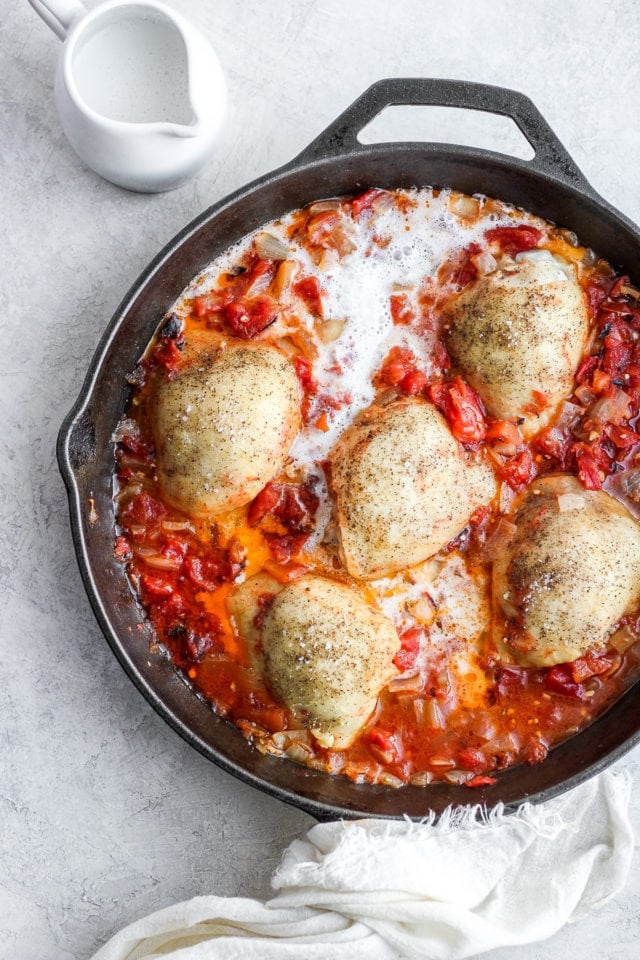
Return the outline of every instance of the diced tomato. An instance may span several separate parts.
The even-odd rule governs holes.
[[[630,284],[630,278],[626,274],[618,278],[609,292],[609,297],[614,299],[620,297],[624,297],[624,288]]]
[[[374,201],[387,192],[376,188],[371,188],[356,197],[351,201],[351,205],[353,216],[357,218],[366,210],[370,210]]]
[[[278,265],[276,261],[268,258],[257,258],[247,271],[238,278],[236,286],[240,293],[247,297],[253,298],[266,291],[274,277]]]
[[[622,344],[606,349],[602,363],[602,369],[613,378],[617,378],[623,372],[631,360],[633,349],[630,345],[625,344]]]
[[[528,225],[522,224],[514,227],[496,227],[485,232],[485,238],[491,242],[497,242],[505,252],[512,255],[535,248],[543,238],[543,233],[538,229]]]
[[[449,370],[451,367],[451,360],[445,346],[438,340],[435,345],[433,351],[433,361],[434,365],[444,372]]]
[[[222,312],[225,320],[235,335],[243,339],[252,339],[277,320],[277,305],[270,297],[261,297],[251,301],[236,300],[225,306]]]
[[[270,513],[273,511],[280,501],[282,493],[282,489],[281,485],[273,482],[269,482],[250,504],[248,514],[248,520],[249,526],[255,526]]]
[[[162,614],[170,624],[173,621],[183,619],[187,614],[188,610],[186,601],[182,594],[176,591],[169,596],[160,607]]]
[[[603,281],[598,280],[594,281],[589,281],[586,286],[585,292],[592,315],[596,314],[601,304],[606,298],[608,294],[607,290],[603,285]]]
[[[493,420],[488,422],[485,440],[491,443],[494,449],[499,453],[505,456],[514,456],[518,451],[522,449],[524,442],[518,426],[514,422],[506,420]]]
[[[488,786],[494,785],[497,781],[496,778],[485,775],[477,775],[464,782],[465,786],[473,788]]]
[[[140,524],[148,525],[156,522],[166,515],[166,509],[162,503],[150,496],[148,492],[144,490],[139,494],[131,499],[124,509],[123,514],[127,518],[135,521]]]
[[[576,457],[578,468],[578,476],[584,487],[590,490],[597,490],[601,489],[604,479],[596,461],[591,454],[584,452],[580,452]]]
[[[194,298],[193,303],[193,312],[195,316],[201,319],[209,315],[218,313],[235,299],[236,293],[233,285],[219,290],[215,290],[205,295]]]
[[[465,770],[478,771],[483,769],[487,764],[487,760],[485,756],[480,750],[469,747],[461,749],[458,755],[458,763],[461,768]]]
[[[627,322],[621,319],[615,319],[606,324],[608,331],[602,339],[605,347],[610,348],[623,344],[630,344],[634,342],[633,331]]]
[[[322,318],[323,312],[322,293],[318,277],[310,276],[301,279],[294,283],[293,288],[294,292],[303,300],[313,314]]]
[[[165,542],[161,552],[164,557],[177,561],[183,559],[187,550],[187,545],[175,539],[171,538]]]
[[[608,390],[611,385],[611,380],[610,376],[599,369],[595,369],[593,373],[592,382],[593,390],[598,394],[603,393]]]
[[[532,765],[542,762],[548,754],[548,747],[540,740],[531,740],[522,747],[521,756],[525,763]]]
[[[126,537],[121,535],[116,538],[115,551],[114,550],[116,556],[119,560],[124,561],[131,559],[132,555],[133,555],[131,546]]]
[[[319,430],[326,433],[330,431],[330,425],[327,413],[325,410],[316,421],[314,425]]]
[[[585,656],[574,661],[568,665],[570,669],[574,682],[581,683],[590,678],[607,672],[612,667],[612,661],[605,657],[598,657],[592,654],[586,654]]]
[[[416,370],[417,359],[414,353],[410,350],[404,347],[394,346],[388,353],[383,365],[376,378],[377,385],[393,386],[397,387],[406,376]]]
[[[413,396],[418,394],[425,390],[428,385],[428,379],[425,373],[419,370],[413,370],[405,375],[399,385],[400,390],[404,395]]]
[[[215,590],[219,584],[222,572],[220,564],[210,560],[206,560],[196,557],[187,557],[184,564],[184,570],[188,578],[196,587],[209,592]]]
[[[486,417],[483,405],[479,397],[461,377],[456,376],[450,382],[433,384],[429,388],[428,392],[431,400],[444,414],[449,424],[452,433],[458,440],[464,443],[475,443],[481,441],[486,436]]]
[[[547,669],[545,677],[545,684],[548,689],[567,697],[581,700],[585,698],[586,692],[582,685],[574,681],[572,673],[571,666],[567,664],[559,664]]]
[[[640,435],[633,430],[627,427],[623,427],[615,424],[609,423],[604,428],[607,435],[619,449],[627,449],[639,443],[640,443]]]
[[[285,564],[294,556],[298,554],[308,539],[310,534],[289,535],[289,534],[283,536],[265,531],[264,536],[268,543],[273,557],[278,563]]]
[[[214,646],[215,642],[215,637],[208,632],[198,633],[191,631],[187,631],[186,635],[182,639],[185,652],[188,659],[196,663],[201,663]]]
[[[580,384],[584,384],[589,382],[593,373],[598,365],[599,361],[598,357],[591,356],[583,359],[579,365],[576,374],[576,381]]]
[[[493,690],[495,697],[499,700],[510,696],[514,689],[520,688],[524,687],[527,681],[527,673],[524,669],[520,669],[513,667],[501,667],[496,672]]]
[[[376,727],[369,731],[368,736],[369,742],[375,755],[382,763],[392,763],[398,759],[398,750],[396,740],[394,734],[382,728]]]
[[[299,355],[294,358],[294,367],[301,385],[305,393],[312,394],[316,393],[317,389],[317,384],[313,376],[313,368],[311,362],[303,356]]]
[[[526,484],[532,480],[536,473],[536,468],[534,460],[530,450],[526,448],[510,459],[498,469],[499,476],[504,480],[514,489]]]
[[[143,589],[149,593],[156,597],[168,597],[173,593],[175,588],[172,583],[160,577],[151,575],[146,573],[142,573],[140,578]]]
[[[393,661],[394,665],[403,672],[415,666],[416,661],[425,632],[423,628],[417,627],[413,627],[403,632],[400,636],[400,648]]]
[[[476,536],[483,534],[491,518],[491,510],[488,506],[484,505],[477,508],[471,515],[469,519],[468,524],[473,530]]]
[[[397,325],[409,325],[414,321],[415,317],[407,296],[403,294],[390,296],[390,306],[393,323]]]
[[[153,455],[154,449],[152,442],[140,436],[135,436],[125,435],[119,441],[120,446],[129,453],[141,459],[149,459]]]
[[[177,367],[182,357],[180,346],[182,342],[171,339],[169,340],[161,340],[152,352],[152,362],[159,366],[164,366],[169,375],[174,374]]]

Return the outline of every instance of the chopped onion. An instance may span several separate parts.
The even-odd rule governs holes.
[[[472,219],[478,216],[480,208],[480,203],[478,199],[462,195],[454,199],[451,205],[451,210],[458,216],[464,219]]]
[[[614,474],[608,478],[605,483],[605,488],[607,492],[623,503],[634,517],[640,518],[640,468],[636,467]]]
[[[392,192],[387,191],[383,191],[375,197],[371,205],[374,212],[380,213],[392,207],[395,203],[395,198]]]
[[[561,513],[567,512],[578,509],[583,509],[585,506],[585,501],[582,495],[571,493],[566,493],[558,496],[557,498],[559,509]]]
[[[337,340],[341,335],[345,326],[345,321],[333,319],[330,319],[321,324],[318,329],[318,333],[321,340],[325,344]]]
[[[568,244],[573,247],[578,247],[579,243],[577,235],[572,231],[565,228],[562,228],[557,230],[558,235]]]
[[[439,769],[451,769],[455,768],[455,761],[449,758],[438,756],[433,756],[428,760],[429,766]]]
[[[636,661],[640,661],[640,641],[630,647],[628,652],[631,657]]]
[[[515,498],[515,492],[510,485],[505,482],[500,484],[499,497],[499,511],[504,514],[509,512]]]
[[[590,268],[595,266],[599,261],[599,257],[591,248],[587,248],[582,258],[582,263],[585,267]]]
[[[155,556],[148,556],[143,559],[146,565],[155,569],[170,571],[176,571],[181,568],[183,561],[181,558],[166,557],[160,554],[156,554]],[[136,548],[136,553],[139,553]]]
[[[557,258],[553,256],[549,250],[545,249],[533,249],[524,252],[518,253],[515,257],[516,262],[545,262],[553,260],[557,260]]]
[[[388,684],[388,688],[391,693],[399,694],[399,695],[419,692],[423,686],[423,681],[420,674],[416,674],[408,677],[400,677],[392,679]]]
[[[192,523],[188,520],[177,521],[163,520],[161,524],[162,528],[167,531],[178,531],[187,530],[191,532],[195,532],[195,528]]]
[[[139,494],[143,488],[141,483],[128,483],[119,490],[114,499],[121,506],[122,506],[131,499]]]
[[[409,783],[414,786],[421,787],[427,786],[433,779],[433,775],[428,771],[415,774],[410,777]]]
[[[396,788],[404,786],[404,781],[393,775],[385,771],[377,776],[375,782],[385,786]]]
[[[251,721],[242,719],[236,721],[236,725],[247,739],[254,738],[262,739],[268,737],[269,733],[265,728]]]
[[[497,261],[493,255],[488,251],[483,251],[483,252],[472,257],[471,259],[477,270],[480,275],[489,275],[497,269]]]
[[[134,550],[135,554],[139,557],[146,560],[147,558],[157,556],[159,555],[158,550],[156,546],[137,545]],[[140,528],[143,530],[145,528]]]
[[[613,396],[598,399],[588,410],[588,415],[589,419],[601,424],[608,423],[618,424],[628,415],[630,406],[630,397],[622,390],[616,388]]]
[[[507,752],[512,752],[516,750],[519,744],[513,733],[507,733],[502,736],[490,741],[483,747],[483,751],[487,756],[491,756],[495,754]]]
[[[273,283],[272,290],[274,298],[279,299],[287,288],[292,282],[299,268],[297,261],[289,259],[285,259],[280,262]]]
[[[116,443],[119,442],[126,437],[131,438],[138,438],[140,434],[140,428],[136,421],[130,418],[127,418],[120,421],[117,425],[115,430],[112,435],[112,442]]]
[[[294,743],[309,743],[309,732],[305,729],[295,729],[293,730],[286,730],[274,733],[271,738],[275,745],[284,750]]]
[[[575,395],[583,406],[587,406],[593,402],[596,396],[593,390],[586,384],[581,384],[574,391]]]
[[[429,626],[435,618],[437,611],[436,605],[428,594],[424,593],[418,598],[407,603],[407,610],[412,616],[424,626]]]
[[[478,717],[471,727],[472,731],[475,735],[483,740],[488,741],[492,740],[497,735],[497,728],[490,715],[482,713],[478,715]]]
[[[295,762],[304,763],[312,756],[312,748],[300,742],[294,742],[285,749],[285,753],[287,758]]]
[[[640,468],[633,468],[619,475],[622,482],[625,493],[631,499],[635,501],[640,501]]]
[[[260,232],[255,239],[255,246],[257,254],[261,259],[286,260],[290,255],[290,249],[281,239],[267,232]]]
[[[339,199],[329,199],[313,203],[309,206],[308,211],[311,215],[333,210],[340,210],[343,202]]]
[[[501,517],[492,533],[483,546],[481,551],[484,559],[491,561],[495,560],[503,555],[516,532],[516,526],[510,521],[503,517]]]
[[[609,643],[619,654],[623,654],[638,641],[638,633],[628,625],[624,625],[616,630],[609,639]]]
[[[436,699],[434,698],[429,698],[424,701],[424,708],[423,712],[426,725],[434,729],[444,729],[446,724],[444,716]]]
[[[474,776],[473,772],[454,769],[445,773],[445,778],[449,783],[456,784],[463,784]]]
[[[348,761],[344,766],[343,773],[348,777],[356,782],[364,782],[371,771],[371,764],[367,762]]]

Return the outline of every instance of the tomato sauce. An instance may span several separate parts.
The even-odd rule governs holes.
[[[327,459],[314,459],[315,473],[290,463],[250,504],[221,517],[195,521],[164,501],[158,482],[149,413],[156,378],[176,376],[189,338],[272,340],[292,358],[302,390],[305,427],[320,445],[356,397],[358,388],[328,390],[327,369],[319,370],[319,348],[308,329],[337,339],[345,321],[328,316],[322,270],[347,259],[357,245],[356,226],[369,228],[371,249],[387,250],[393,240],[374,218],[392,209],[408,217],[417,202],[410,192],[372,189],[353,199],[322,201],[278,223],[280,237],[296,243],[304,258],[281,256],[265,256],[264,242],[253,239],[237,251],[232,269],[215,272],[215,284],[186,294],[163,324],[131,379],[133,391],[128,410],[115,435],[116,556],[126,566],[131,585],[161,643],[194,686],[260,750],[355,780],[397,786],[444,780],[473,787],[491,785],[495,773],[518,762],[541,763],[553,746],[589,724],[636,680],[640,672],[640,621],[637,615],[622,618],[607,650],[548,668],[523,668],[503,662],[486,641],[478,645],[469,671],[460,673],[454,654],[466,644],[454,635],[450,647],[420,660],[432,628],[427,615],[399,622],[398,676],[381,692],[376,710],[350,748],[340,751],[322,748],[281,703],[277,702],[251,665],[246,645],[232,624],[225,601],[235,585],[263,570],[284,584],[311,570],[347,582],[372,603],[380,601],[372,585],[352,580],[341,567],[334,543],[315,537],[326,499],[321,473],[330,481]],[[493,556],[520,496],[538,477],[559,472],[576,475],[587,490],[606,489],[640,518],[640,305],[638,291],[569,233],[494,201],[447,194],[445,203],[473,226],[482,214],[498,224],[477,232],[418,284],[390,292],[386,309],[395,332],[368,378],[373,395],[425,396],[443,413],[456,440],[486,457],[501,485],[494,505],[477,509],[459,535],[440,552],[439,563],[456,559],[487,594]],[[489,418],[479,396],[453,368],[439,330],[439,309],[448,298],[476,279],[502,253],[512,256],[540,247],[574,264],[587,301],[592,326],[588,346],[576,372],[574,389],[548,427],[526,443],[516,422]],[[337,358],[332,372],[339,378],[349,360]],[[273,597],[260,597],[260,616],[265,616]],[[533,399],[543,409],[545,396]]]

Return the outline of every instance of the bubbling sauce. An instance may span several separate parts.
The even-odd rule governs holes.
[[[574,474],[588,490],[603,487],[638,516],[640,436],[634,431],[640,407],[639,309],[636,290],[569,232],[497,200],[426,188],[394,191],[370,190],[355,198],[322,200],[261,227],[216,258],[189,286],[160,323],[159,331],[132,377],[133,397],[116,434],[115,494],[118,508],[116,554],[126,563],[132,589],[165,648],[191,683],[260,750],[358,781],[424,785],[437,780],[489,787],[496,772],[517,762],[541,762],[551,747],[587,725],[636,680],[640,667],[640,639],[637,612],[612,625],[608,646],[572,663],[527,670],[495,648],[491,585],[492,565],[523,497],[545,474]],[[497,494],[492,503],[475,511],[459,534],[432,558],[385,577],[362,582],[347,573],[339,550],[329,464],[332,450],[358,415],[403,396],[428,397],[443,411],[458,442],[494,471]],[[161,494],[151,425],[156,379],[179,376],[184,357],[195,344],[219,349],[241,341],[272,344],[292,360],[301,382],[303,423],[283,469],[249,505],[220,516],[195,519],[170,506]],[[226,601],[239,583],[264,572],[284,584],[310,572],[345,583],[391,620],[401,638],[394,679],[382,689],[375,709],[349,748],[335,751],[275,697],[253,663]],[[460,378],[447,352],[442,308],[472,283],[499,270],[515,270],[522,258],[554,258],[560,274],[580,283],[588,310],[590,333],[573,388],[550,425],[527,442],[509,443],[519,424],[492,420],[471,388],[462,383],[484,426],[471,440],[446,399]]]

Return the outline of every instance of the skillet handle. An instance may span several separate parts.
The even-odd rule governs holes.
[[[318,160],[353,151],[364,152],[375,149],[377,145],[363,145],[358,139],[359,132],[384,109],[391,105],[413,105],[442,106],[477,110],[506,116],[513,120],[536,153],[531,161],[518,161],[543,173],[550,173],[593,196],[595,192],[553,131],[529,98],[520,92],[496,86],[447,79],[407,78],[389,78],[374,83],[300,154],[296,161]]]

